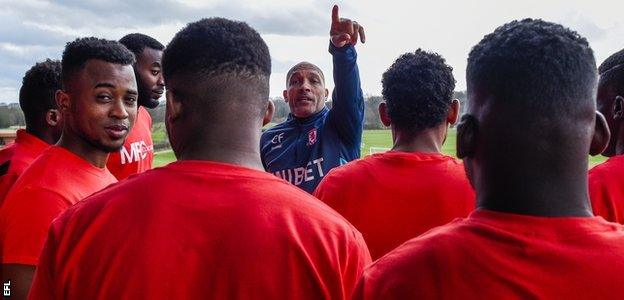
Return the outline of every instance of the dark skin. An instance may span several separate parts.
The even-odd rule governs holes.
[[[132,66],[128,65],[124,66],[99,60],[88,60],[83,69],[74,76],[66,91],[58,91],[56,95],[57,104],[65,120],[62,135],[57,145],[63,147],[86,160],[96,167],[101,168],[105,167],[109,152],[119,149],[123,144],[128,132],[134,123],[136,117],[138,92]],[[35,271],[35,266],[16,264],[2,264],[2,278],[4,282],[11,279],[11,299],[26,299]]]
[[[257,170],[264,171],[260,155],[259,145],[262,126],[266,125],[272,118],[274,106],[268,99],[268,77],[265,82],[267,95],[259,95],[256,83],[250,82],[246,83],[239,79],[231,79],[219,84],[220,89],[212,85],[203,85],[197,81],[191,81],[185,76],[178,75],[168,79],[166,118],[167,133],[174,152],[178,160],[196,160],[222,162]],[[211,114],[211,118],[206,118],[206,104],[202,102],[200,97],[208,93],[213,93],[212,97],[230,108],[223,108],[223,113]]]
[[[40,139],[49,144],[55,144],[61,136],[62,130],[62,118],[59,109],[50,109],[43,113],[42,112],[34,123],[36,124],[26,124],[26,131],[30,134],[35,136]]]
[[[164,82],[161,63],[163,51],[146,47],[137,57],[137,61],[134,67],[139,91],[139,105],[149,108],[156,108],[159,104],[159,100],[164,92]]]
[[[587,176],[588,154],[595,155],[601,153],[605,148],[609,139],[609,134],[605,118],[595,108],[594,99],[582,99],[575,107],[575,117],[563,115],[553,118],[538,117],[534,112],[514,102],[498,101],[493,96],[485,97],[476,93],[469,85],[468,98],[471,105],[459,124],[457,145],[458,157],[463,158],[467,174],[477,194],[477,207],[495,211],[546,217],[588,217],[593,216],[588,199]]]
[[[393,147],[390,151],[405,152],[436,153],[440,153],[447,136],[449,125],[454,125],[457,121],[459,113],[460,105],[459,101],[455,99],[451,103],[448,110],[446,118],[442,123],[434,127],[425,129],[414,133],[398,128],[394,126],[390,117],[387,112],[387,107],[386,103],[380,103],[379,108],[379,113],[381,121],[385,126],[391,126],[393,141]]]
[[[624,106],[624,99],[622,91],[618,91],[617,87],[610,85],[604,85],[600,84],[598,89],[597,98],[597,104],[598,110],[605,116],[609,129],[611,133],[611,137],[608,146],[602,154],[608,157],[624,154],[624,124],[623,120]]]
[[[126,137],[136,118],[138,93],[133,68],[128,65],[124,66],[99,60],[89,60],[81,71],[74,78],[67,91],[58,91],[57,96],[57,103],[66,121],[61,138],[57,144],[67,149],[85,159],[95,166],[101,168],[105,166],[109,153],[115,151],[122,147]]]

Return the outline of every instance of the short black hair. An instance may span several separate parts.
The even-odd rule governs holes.
[[[123,45],[116,41],[109,40],[90,37],[77,39],[72,42],[68,42],[63,53],[62,60],[62,81],[64,90],[71,80],[71,76],[82,69],[87,61],[93,59],[97,59],[116,64],[125,65],[133,65],[135,62],[135,55]]]
[[[500,103],[509,104],[528,112],[532,112],[531,116],[536,118],[575,117],[580,101],[595,102],[596,65],[592,50],[587,41],[576,32],[557,24],[537,19],[526,19],[519,21],[513,21],[499,27],[492,33],[485,36],[471,51],[468,58],[467,73],[467,82],[469,93],[478,93],[483,99],[491,97]]]
[[[624,90],[624,48],[608,57],[599,67],[598,70],[600,77],[600,86],[608,86],[617,85],[618,91]]]
[[[207,18],[196,22],[190,23],[176,34],[165,50],[163,56],[163,74],[166,80],[177,72],[194,73],[206,75],[229,73],[235,73],[252,75],[270,75],[271,65],[268,47],[261,37],[258,32],[245,23],[221,18]]]
[[[224,104],[233,105],[235,101],[253,102],[252,108],[259,114],[264,114],[269,93],[269,78],[271,70],[271,62],[268,47],[258,32],[244,22],[234,21],[222,18],[207,18],[189,24],[178,32],[164,50],[162,61],[164,79],[168,84],[167,88],[180,99],[196,102],[193,112],[202,113],[211,113],[217,109],[215,103],[229,99],[234,100]],[[175,77],[180,77],[176,82]]]
[[[396,128],[414,133],[429,128],[435,127],[445,120],[451,103],[455,86],[455,80],[452,73],[452,69],[439,54],[418,49],[414,52],[401,55],[382,76],[382,94],[387,104],[389,117]]]
[[[147,35],[139,33],[133,33],[125,35],[118,41],[125,46],[131,51],[133,52],[136,57],[138,57],[146,47],[157,50],[163,50],[165,46],[155,39]]]
[[[61,62],[57,60],[46,59],[45,61],[37,63],[26,72],[23,78],[19,94],[19,101],[20,107],[24,114],[27,127],[31,127],[40,122],[36,119],[41,118],[41,114],[48,110],[57,108],[55,98],[55,94],[57,90],[61,89]]]

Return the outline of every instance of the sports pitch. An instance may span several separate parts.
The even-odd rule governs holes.
[[[390,130],[365,130],[363,136],[363,143],[361,149],[362,156],[365,156],[375,152],[382,152],[391,148],[392,146],[392,139]],[[451,129],[442,150],[446,155],[456,156],[456,130]],[[175,157],[171,150],[158,152],[154,156],[154,166],[156,167],[165,165],[175,160]],[[589,163],[590,167],[602,162],[607,158],[601,156],[589,157]],[[159,139],[165,138],[164,132],[155,131],[153,135],[155,142]]]

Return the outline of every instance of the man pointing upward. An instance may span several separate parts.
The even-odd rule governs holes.
[[[325,78],[323,72],[314,64],[307,62],[300,62],[289,70],[286,77],[286,88],[283,92],[283,96],[291,111],[286,121],[266,131],[261,137],[261,157],[266,170],[308,192],[312,193],[322,178],[329,170],[359,157],[364,113],[363,95],[360,84],[359,73],[356,61],[357,55],[354,47],[359,39],[364,43],[365,39],[364,28],[355,21],[339,17],[338,5],[334,5],[332,14],[329,51],[333,57],[333,73],[335,86],[332,96],[332,110],[324,106],[330,91],[325,86]]]

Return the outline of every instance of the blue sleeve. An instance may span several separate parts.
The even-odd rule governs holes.
[[[329,51],[333,57],[333,75],[335,86],[332,95],[332,108],[328,117],[330,121],[337,130],[340,136],[346,144],[357,147],[359,151],[362,136],[364,113],[364,102],[357,63],[357,54],[353,45],[347,45],[341,48],[336,48],[330,41]]]

